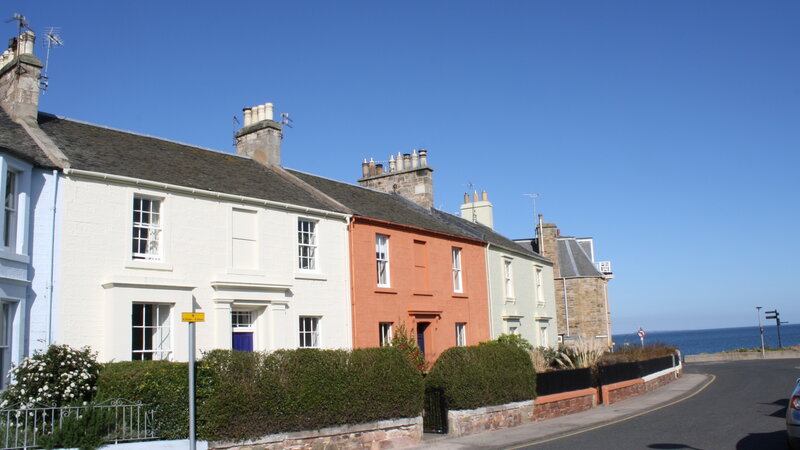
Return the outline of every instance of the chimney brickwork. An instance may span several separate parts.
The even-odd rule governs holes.
[[[362,177],[358,181],[359,185],[388,193],[396,193],[426,208],[434,207],[432,168],[427,166],[427,151],[423,149],[412,153],[403,155],[398,153],[396,159],[393,154],[388,161],[388,167],[383,164],[377,164],[371,159],[368,163],[366,159],[362,164]]]
[[[244,109],[244,125],[235,135],[236,140],[237,154],[250,157],[254,160],[263,164],[279,166],[281,162],[281,152],[282,126],[273,120],[273,103],[267,103],[258,106]]]
[[[538,239],[540,243],[539,253],[546,258],[553,262],[553,267],[554,277],[561,277],[559,265],[559,261],[556,241],[560,234],[556,224],[554,223],[543,223],[541,229],[538,234]]]
[[[0,105],[13,121],[35,124],[38,116],[39,86],[41,71],[43,64],[33,53],[35,37],[34,32],[26,31],[16,38],[10,40],[9,48],[0,55]]]

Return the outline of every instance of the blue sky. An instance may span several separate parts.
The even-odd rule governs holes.
[[[435,171],[435,204],[442,210],[457,212],[468,182],[489,192],[497,230],[514,239],[533,235],[533,202],[522,194],[541,193],[536,209],[568,235],[594,237],[598,258],[613,262],[615,277],[610,286],[613,331],[666,330],[755,325],[755,305],[778,309],[785,320],[800,323],[800,295],[797,282],[800,220],[798,169],[800,140],[800,3],[789,1],[692,1],[326,2],[158,2],[148,0],[136,2],[20,2],[3,14],[23,13],[38,34],[50,26],[61,27],[65,46],[52,51],[49,70],[50,88],[41,100],[41,110],[72,118],[231,152],[234,114],[241,120],[241,109],[269,101],[296,120],[283,141],[283,165],[336,179],[355,182],[363,158],[386,159],[389,155],[425,147]],[[7,38],[16,32],[13,24],[3,25]]]

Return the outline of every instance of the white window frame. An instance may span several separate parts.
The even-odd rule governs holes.
[[[5,173],[5,179],[3,180],[4,188],[4,207],[3,230],[3,246],[8,249],[16,253],[16,247],[19,210],[19,189],[21,172],[11,167],[7,167]],[[13,177],[13,182],[9,185],[9,179]],[[8,194],[11,189],[11,195]]]
[[[463,280],[462,259],[461,257],[462,249],[458,247],[452,247],[451,251],[452,259],[453,287],[454,293],[463,293]]]
[[[298,218],[297,240],[298,252],[298,269],[302,271],[319,272],[318,257],[318,221],[306,218]],[[304,224],[308,226],[304,230]],[[304,249],[306,253],[304,256]]]
[[[540,345],[544,347],[549,347],[549,341],[548,337],[549,331],[549,327],[545,324],[543,325],[539,325],[540,339]]]
[[[379,322],[379,345],[382,347],[391,345],[393,337],[393,322]]]
[[[381,234],[376,234],[376,259],[377,281],[377,287],[391,287],[390,270],[390,263],[389,244],[390,236]]]
[[[320,323],[321,321],[319,316],[299,316],[299,326],[298,331],[299,343],[298,348],[320,348]],[[307,336],[307,340],[303,338]]]
[[[134,260],[142,260],[158,262],[163,260],[163,248],[164,244],[163,233],[164,199],[162,198],[139,194],[134,194],[132,205],[132,234],[131,239],[132,249],[131,258]],[[146,212],[143,208],[142,203],[140,203],[139,216],[140,221],[136,222],[137,206],[137,201],[141,202],[150,201],[151,208]],[[139,241],[145,242],[145,252],[140,252],[135,251],[139,246],[135,245]],[[146,222],[142,221],[142,213],[148,212],[151,219]],[[158,205],[158,210],[154,213],[152,207],[153,204]],[[157,220],[154,224],[152,218],[155,213]],[[137,230],[144,233],[144,238],[141,234],[137,234]]]
[[[231,322],[232,332],[254,332],[255,324],[255,311],[251,310],[243,310],[235,309],[231,311]],[[246,322],[239,319],[243,317],[247,317]]]
[[[505,298],[510,301],[512,301],[515,299],[513,270],[513,261],[510,259],[503,259],[503,267],[504,289]]]
[[[0,378],[0,388],[5,389],[6,385],[8,381],[6,376],[11,367],[11,348],[14,308],[15,304],[7,301],[0,301],[0,373],[2,373],[2,378]]]
[[[456,341],[456,346],[466,346],[466,323],[455,323]]]
[[[131,305],[131,326],[132,334],[140,330],[143,336],[141,349],[135,349],[135,342],[132,337],[131,344],[131,360],[167,360],[171,359],[172,352],[171,345],[172,336],[171,329],[172,316],[171,312],[172,308],[170,304],[143,302],[133,302]],[[142,306],[142,313],[141,324],[137,325],[134,315],[137,304]],[[145,336],[148,332],[152,333],[151,341],[151,348],[147,348]],[[153,314],[156,316],[152,320],[152,325],[147,325],[147,314]],[[148,313],[148,307],[153,309]],[[137,358],[136,355],[142,355]]]
[[[543,306],[545,303],[543,284],[543,271],[542,267],[535,266],[534,270],[535,290],[536,294],[537,302],[539,306]]]

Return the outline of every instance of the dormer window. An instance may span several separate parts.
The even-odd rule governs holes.
[[[133,224],[132,247],[132,255],[133,259],[141,259],[155,261],[161,261],[161,236],[162,232],[161,223],[161,200],[139,196],[135,196],[133,202]]]

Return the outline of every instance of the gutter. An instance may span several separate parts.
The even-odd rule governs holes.
[[[298,212],[312,214],[320,216],[337,218],[349,223],[351,215],[347,214],[273,201],[251,197],[229,194],[165,183],[118,175],[68,168],[64,168],[65,175],[108,181],[114,181],[119,183],[158,189],[179,193],[237,202],[261,205]]]

